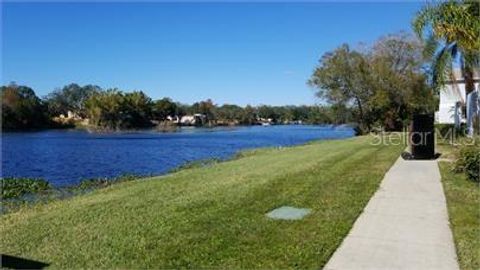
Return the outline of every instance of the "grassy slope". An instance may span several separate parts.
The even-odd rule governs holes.
[[[70,267],[175,268],[181,267],[196,268],[218,267],[225,268],[318,268],[323,266],[347,233],[377,187],[383,176],[399,155],[405,146],[371,146],[368,136],[339,141],[327,141],[291,148],[259,150],[240,159],[219,164],[210,167],[185,170],[162,178],[123,183],[89,194],[31,209],[26,209],[0,218],[0,252],[51,263],[55,267]],[[263,216],[266,212],[282,205],[313,208],[312,214],[300,221],[272,221]]]
[[[480,213],[479,209],[480,203],[480,188],[478,184],[468,180],[463,173],[454,173],[451,169],[451,164],[441,161],[440,166],[442,176],[442,180],[446,196],[450,221],[456,244],[457,253],[461,269],[480,269]]]

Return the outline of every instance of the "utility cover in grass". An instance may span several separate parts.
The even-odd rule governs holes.
[[[311,210],[306,208],[298,208],[287,206],[283,206],[278,208],[277,208],[266,214],[269,218],[275,219],[286,220],[299,220],[303,218],[311,212]]]

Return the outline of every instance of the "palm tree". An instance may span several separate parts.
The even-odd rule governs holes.
[[[452,68],[454,62],[458,60],[462,74],[465,80],[466,96],[474,90],[474,71],[479,68],[480,58],[478,53],[480,50],[480,0],[468,1],[461,1],[450,1],[426,5],[415,17],[413,23],[413,27],[417,35],[425,41],[425,48],[424,52],[426,57],[432,60],[432,78],[433,86],[437,89],[443,85],[448,79],[453,77]]]

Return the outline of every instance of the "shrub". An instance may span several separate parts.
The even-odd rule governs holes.
[[[210,166],[221,162],[223,160],[216,158],[209,158],[205,159],[197,160],[187,162],[170,170],[169,173],[173,173],[188,169],[200,168]]]
[[[463,137],[466,133],[466,128],[464,124],[463,124],[458,128],[455,127],[454,124],[436,124],[435,127],[435,131],[437,135],[437,138],[439,135],[441,139],[453,139],[456,137]],[[454,136],[454,138],[450,138],[449,136]]]
[[[86,179],[81,181],[78,185],[72,186],[71,185],[70,189],[75,190],[90,190],[102,188],[107,187],[111,185],[116,183],[132,181],[141,178],[145,177],[144,176],[132,174],[125,174],[112,178],[100,178]]]
[[[51,189],[50,184],[46,181],[42,179],[30,178],[1,178],[0,181],[2,189],[2,199],[7,199],[18,198],[26,194],[32,193],[36,193],[46,191]]]
[[[480,144],[476,143],[478,144],[473,145],[463,146],[459,153],[459,157],[455,164],[455,170],[458,172],[464,172],[470,180],[477,181],[475,182],[480,182]]]

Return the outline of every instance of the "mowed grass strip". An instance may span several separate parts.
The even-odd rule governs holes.
[[[454,237],[460,268],[464,270],[475,270],[480,269],[480,213],[479,209],[480,203],[480,188],[479,184],[467,179],[464,173],[456,173],[452,171],[452,164],[445,162],[440,162],[439,164],[442,176],[442,180],[448,208],[450,222]]]
[[[384,175],[398,157],[405,146],[372,146],[370,137],[358,137],[345,140],[324,141],[290,148],[256,150],[242,158],[208,167],[184,170],[167,176],[118,184],[89,194],[62,201],[55,202],[3,216],[0,220],[1,252],[49,263],[56,268],[76,267],[97,268],[315,268],[322,267],[341,242],[366,204],[377,188]],[[266,218],[264,213],[283,205],[312,209],[312,213],[301,221],[279,221]]]

